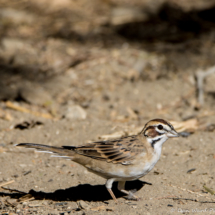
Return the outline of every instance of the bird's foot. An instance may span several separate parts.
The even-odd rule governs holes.
[[[141,199],[141,198],[133,194],[138,191],[135,189],[134,190],[130,190],[128,194],[125,198],[129,200],[140,201]]]

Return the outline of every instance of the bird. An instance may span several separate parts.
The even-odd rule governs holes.
[[[162,147],[163,143],[169,138],[178,137],[180,136],[171,124],[167,121],[163,119],[154,119],[147,122],[142,130],[139,134],[105,141],[98,141],[77,146],[63,146],[59,147],[32,143],[20,143],[15,146],[33,148],[39,151],[51,153],[54,153],[54,157],[62,157],[73,161],[85,167],[88,171],[93,173],[106,179],[105,185],[108,191],[115,202],[118,202],[112,190],[112,185],[114,181],[119,182],[117,187],[119,191],[130,196],[135,200],[139,200],[140,198],[125,189],[125,185],[126,181],[131,181],[136,180],[144,176],[150,172],[158,161],[161,155]]]

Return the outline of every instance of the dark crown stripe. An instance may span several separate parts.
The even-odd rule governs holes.
[[[162,123],[166,125],[170,125],[169,126],[171,125],[166,121],[162,119],[154,119],[150,121],[156,121]]]

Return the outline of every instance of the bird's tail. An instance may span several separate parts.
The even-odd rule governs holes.
[[[28,143],[20,143],[15,146],[22,147],[31,148],[35,149],[40,152],[49,153],[54,153],[55,155],[50,156],[53,157],[61,157],[67,159],[73,160],[73,157],[75,153],[74,150],[77,147],[73,146],[65,146],[59,147],[44,145],[40,144]]]

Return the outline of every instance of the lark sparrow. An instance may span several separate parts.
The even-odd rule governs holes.
[[[49,152],[57,154],[57,157],[62,157],[73,161],[80,164],[85,167],[90,171],[106,179],[107,179],[105,186],[114,200],[118,202],[111,188],[114,181],[118,181],[118,189],[123,193],[132,195],[138,201],[138,197],[125,190],[125,182],[135,180],[140,178],[147,174],[156,164],[160,157],[163,143],[169,138],[174,137],[178,137],[179,135],[170,123],[162,119],[153,119],[146,124],[141,132],[137,135],[124,137],[116,140],[99,141],[79,146],[66,146],[58,147],[38,144],[30,143],[21,143],[16,146],[20,146],[30,148],[34,148],[40,151]]]

